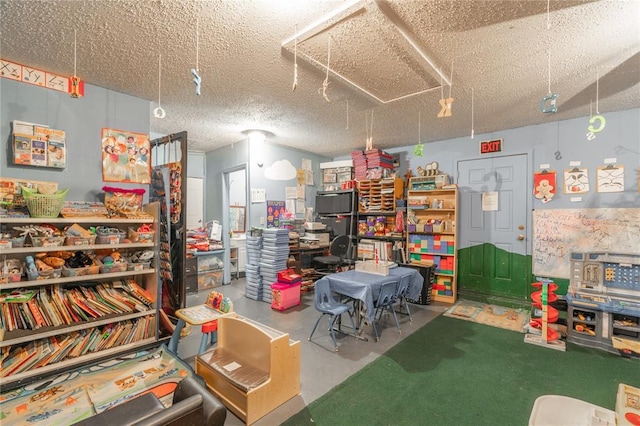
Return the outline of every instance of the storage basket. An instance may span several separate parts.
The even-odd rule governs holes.
[[[88,266],[77,268],[70,268],[66,266],[66,265],[62,267],[62,275],[66,277],[70,277],[90,275],[96,275],[100,273],[100,268],[103,264],[98,259],[94,259],[94,264]]]
[[[21,264],[18,259],[8,259],[0,264],[0,272],[6,266],[7,274],[0,274],[0,284],[8,283],[17,282],[21,281],[21,277],[23,273],[23,269]]]
[[[128,239],[133,243],[152,243],[154,239],[155,232],[151,230],[152,231],[138,231],[130,226],[128,229]]]
[[[65,242],[65,245],[70,246],[76,246],[91,245],[95,244],[96,239],[96,235],[88,236],[87,237],[77,236],[67,234]]]
[[[127,262],[120,262],[116,263],[102,264],[99,269],[100,273],[104,273],[123,272],[127,270],[128,264]]]
[[[53,194],[40,194],[35,190],[22,186],[22,193],[31,217],[38,218],[53,218],[58,217],[62,209],[68,189],[58,191]]]
[[[60,278],[62,270],[61,268],[57,268],[59,269],[54,269],[42,271],[38,271],[37,275],[36,273],[31,273],[27,268],[27,276],[30,281],[36,280],[53,279]]]
[[[34,236],[30,236],[33,247],[47,247],[62,246],[66,238],[62,236],[42,236],[38,237]]]

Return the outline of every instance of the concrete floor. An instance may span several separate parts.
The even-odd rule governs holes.
[[[392,316],[384,317],[377,327],[381,340],[376,343],[371,326],[365,326],[363,335],[369,337],[369,341],[357,340],[351,336],[336,334],[340,351],[334,352],[331,337],[324,318],[317,328],[312,341],[308,341],[309,334],[320,314],[315,310],[313,293],[303,293],[300,305],[281,312],[272,309],[268,303],[256,301],[245,297],[245,280],[242,278],[227,285],[215,289],[232,300],[236,312],[271,327],[290,334],[290,338],[301,341],[301,393],[259,420],[255,425],[260,426],[280,424],[372,361],[445,310],[449,305],[436,303],[429,305],[418,305],[410,304],[413,322],[405,315],[398,315],[402,333],[398,333]],[[200,328],[195,326],[191,334],[181,339],[179,350],[180,357],[193,365],[193,360],[198,351],[201,338]],[[187,295],[187,307],[205,303],[209,290],[204,290],[198,293]],[[245,424],[229,410],[225,425],[231,426]]]

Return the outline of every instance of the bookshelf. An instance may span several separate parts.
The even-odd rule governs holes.
[[[100,270],[87,270],[88,274],[74,273],[62,273],[43,279],[28,280],[26,271],[19,281],[0,282],[0,356],[3,387],[11,388],[44,376],[153,345],[159,340],[158,315],[160,290],[156,265],[158,261],[158,226],[159,206],[157,202],[144,206],[146,217],[124,218],[92,218],[84,217],[62,218],[1,218],[0,223],[3,229],[48,223],[62,229],[77,224],[83,227],[105,226],[126,231],[144,224],[153,223],[154,239],[147,242],[120,242],[113,244],[65,245],[49,247],[20,247],[0,250],[0,259],[17,259],[22,263],[29,256],[40,254],[56,254],[81,251],[85,253],[105,253],[115,250],[126,256],[141,250],[153,250],[154,259],[151,265],[128,265],[116,271],[107,267]]]
[[[457,188],[451,189],[415,190],[410,189],[407,193],[407,240],[406,240],[408,259],[410,263],[427,265],[431,264],[435,265],[435,276],[433,285],[432,296],[434,300],[453,304],[457,298],[457,221],[458,199]]]

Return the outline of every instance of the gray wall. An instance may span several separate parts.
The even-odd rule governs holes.
[[[310,207],[315,206],[315,196],[318,188],[322,183],[319,166],[321,162],[331,161],[330,158],[266,143],[263,147],[251,147],[249,158],[249,179],[248,192],[253,188],[266,190],[266,200],[273,201],[286,201],[285,187],[296,187],[297,183],[295,178],[287,181],[266,179],[265,170],[277,161],[286,159],[297,169],[301,168],[303,159],[311,159],[314,176],[314,186],[305,186],[305,206]],[[260,226],[260,217],[267,217],[266,203],[256,203],[249,206],[249,226]],[[296,213],[296,217],[303,218],[303,213]]]
[[[529,168],[531,173],[539,169],[540,164],[549,164],[551,169],[557,172],[557,190],[553,200],[545,204],[533,196],[533,188],[523,188],[531,197],[529,204],[534,209],[588,208],[611,207],[640,207],[640,194],[638,190],[638,178],[640,162],[640,109],[628,110],[601,114],[606,118],[606,126],[593,141],[587,141],[586,135],[589,117],[585,117],[476,135],[473,140],[468,136],[449,140],[425,143],[423,157],[414,156],[414,145],[391,149],[387,152],[400,154],[400,174],[404,175],[408,168],[412,169],[414,176],[418,167],[434,161],[438,161],[440,170],[448,174],[456,181],[456,165],[459,160],[479,158],[479,142],[503,138],[503,151],[499,153],[481,155],[486,158],[526,153],[530,161]],[[617,165],[625,165],[625,191],[617,193],[597,193],[595,189],[596,185],[596,167],[604,165],[604,158],[617,158]],[[571,202],[572,194],[562,194],[562,174],[565,169],[570,169],[570,161],[581,161],[581,167],[588,167],[590,186],[590,193],[578,195],[582,197],[582,202]],[[562,159],[556,160],[555,151],[561,151]],[[351,158],[347,156],[336,159]]]
[[[248,140],[242,140],[234,144],[205,153],[206,161],[205,200],[205,221],[217,220],[222,224],[222,197],[223,191],[222,172],[229,170],[247,163],[248,155]]]
[[[253,188],[266,189],[267,200],[285,201],[285,186],[296,186],[296,180],[284,181],[267,179],[263,171],[276,161],[286,159],[296,168],[301,168],[302,159],[309,159],[312,163],[315,181],[315,186],[306,186],[306,206],[313,206],[315,202],[316,186],[321,184],[319,162],[331,161],[330,158],[267,143],[262,147],[253,147],[249,150],[249,140],[242,140],[232,145],[206,153],[206,220],[218,220],[222,222],[222,173],[242,165],[247,165],[248,173],[247,192]],[[247,208],[247,230],[254,226],[260,226],[260,217],[266,217],[266,203],[249,204]],[[263,163],[262,167],[258,167],[258,162]]]
[[[60,189],[70,188],[66,200],[82,200],[93,201],[101,198],[103,186],[108,185],[126,188],[149,187],[145,185],[109,183],[102,182],[101,141],[101,128],[106,127],[149,134],[150,124],[150,102],[145,100],[91,85],[85,85],[85,98],[73,99],[67,94],[2,78],[0,82],[0,140],[5,141],[0,158],[0,176],[25,179],[58,182]],[[63,170],[26,166],[16,166],[12,165],[11,134],[11,123],[15,120],[27,121],[66,131],[67,157],[67,167]]]

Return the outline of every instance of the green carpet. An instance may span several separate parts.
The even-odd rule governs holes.
[[[640,362],[598,350],[569,344],[566,353],[524,343],[522,334],[475,323],[440,316],[410,335],[373,362],[286,421],[284,425],[337,425],[341,424],[376,425],[526,425],[535,400],[538,396],[546,394],[560,394],[576,398],[613,410],[618,383],[623,382],[636,387],[640,386]]]

